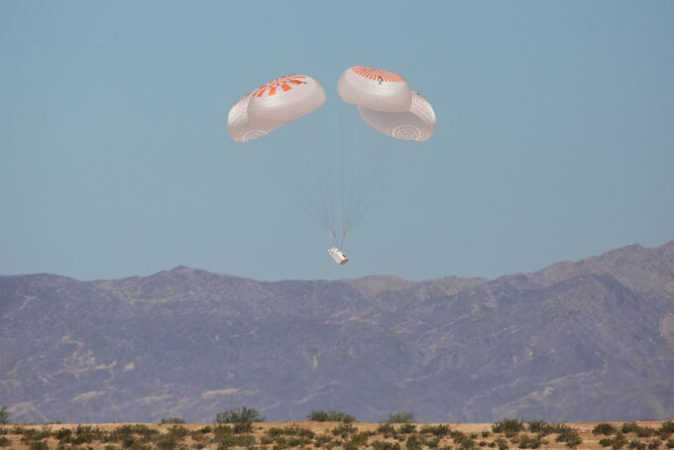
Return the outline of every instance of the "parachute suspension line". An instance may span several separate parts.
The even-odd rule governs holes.
[[[344,136],[345,128],[343,116],[343,102],[338,102],[338,150],[340,161],[339,160],[340,180],[341,220],[341,238],[339,248],[342,248],[345,237],[346,217],[348,205],[346,195],[346,191],[349,187],[346,180],[345,155],[346,151],[345,147]]]
[[[354,200],[350,206],[347,224],[344,230],[346,236],[353,228],[364,216],[367,209],[367,203],[368,197],[373,186],[378,177],[379,173],[384,166],[389,157],[394,140],[387,140],[385,144],[376,145],[368,144],[368,151],[362,154],[372,155],[374,159],[372,163],[364,164],[357,164],[354,157],[354,174],[358,167],[367,167],[368,171],[361,171],[359,180],[363,183],[358,188],[358,195],[354,195]],[[353,145],[357,148],[364,146],[364,140],[361,132],[354,141],[359,141]]]

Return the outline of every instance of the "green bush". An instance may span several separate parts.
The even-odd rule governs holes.
[[[397,443],[393,443],[385,441],[373,441],[370,445],[376,450],[401,450],[401,446]]]
[[[174,417],[172,418],[162,418],[159,423],[160,425],[169,424],[184,424],[187,422],[186,421],[180,418]]]
[[[406,424],[401,425],[398,430],[399,433],[404,434],[408,434],[415,433],[416,431],[416,425],[410,423],[406,423]]]
[[[10,415],[6,406],[3,406],[0,410],[0,425],[6,425],[11,423],[10,419]]]
[[[557,436],[556,441],[565,443],[567,447],[571,448],[575,448],[583,442],[579,435],[577,431],[569,427],[568,427],[564,431]]]
[[[367,447],[368,433],[360,432],[362,433],[357,433],[351,436],[351,438],[344,445],[344,450],[356,450],[362,448]]]
[[[659,449],[662,444],[662,441],[659,439],[655,439],[651,441],[650,441],[647,448],[650,450],[652,450]]]
[[[509,419],[505,418],[500,422],[495,423],[492,427],[492,431],[495,433],[503,433],[509,438],[514,436],[518,433],[524,430],[524,425],[522,421],[515,419]]]
[[[230,447],[250,447],[254,445],[256,441],[254,436],[248,435],[243,435],[229,434],[227,435],[223,435],[221,440],[218,441],[218,449],[226,450]]]
[[[533,449],[538,448],[544,443],[539,436],[530,436],[526,434],[522,433],[519,437],[518,444],[518,448],[522,449],[531,448]]]
[[[0,436],[0,447],[9,447],[11,444],[11,440],[4,436]]]
[[[658,434],[662,437],[667,437],[674,433],[674,423],[670,420],[668,420],[664,422],[658,430]]]
[[[48,450],[49,448],[47,442],[43,441],[34,441],[36,442],[32,442],[30,446],[30,450]]]
[[[430,425],[421,428],[420,432],[426,434],[431,434],[435,436],[442,437],[449,435],[450,431],[451,431],[448,425],[441,424],[432,426]]]
[[[385,423],[411,423],[415,421],[415,417],[413,413],[408,411],[401,410],[401,411],[391,414],[390,413]]]
[[[235,434],[242,434],[251,433],[253,430],[252,423],[247,421],[243,421],[239,422],[235,422],[233,425],[233,430]]]
[[[216,423],[221,424],[248,422],[263,422],[265,419],[259,415],[258,411],[244,406],[244,407],[237,409],[231,409],[227,411],[221,412],[216,415]]]
[[[611,447],[613,443],[613,439],[609,438],[602,438],[601,440],[600,438],[599,444],[603,447]]]
[[[342,436],[340,437],[345,438],[348,436],[353,434],[357,431],[356,427],[351,424],[344,423],[331,430],[331,433],[335,436]]]
[[[528,431],[529,431],[533,433],[539,433],[543,431],[545,426],[547,425],[547,423],[543,421],[528,421],[527,424]]]
[[[332,437],[326,433],[315,436],[314,442],[314,446],[317,447],[325,447],[330,441],[331,443]]]
[[[612,435],[616,433],[617,429],[612,425],[608,423],[600,423],[593,428],[591,432],[595,435],[603,434],[601,435]]]
[[[419,437],[415,434],[411,434],[407,439],[406,444],[406,449],[411,450],[421,450],[423,447],[423,443]]]
[[[386,435],[392,435],[396,433],[395,428],[390,424],[387,423],[379,425],[376,429],[377,433],[384,434],[385,436],[386,437],[390,437]]]
[[[356,421],[355,416],[349,414],[341,411],[329,410],[312,410],[307,416],[308,420],[312,421],[321,422],[331,421],[338,422],[351,423]]]
[[[493,442],[498,446],[499,450],[504,450],[509,448],[509,444],[508,443],[503,437],[499,437]]]
[[[72,432],[70,429],[66,428],[62,428],[57,430],[52,433],[53,437],[59,440],[64,440],[68,439],[72,436]]]
[[[628,448],[633,449],[642,450],[646,450],[646,443],[641,442],[635,439],[628,443]]]

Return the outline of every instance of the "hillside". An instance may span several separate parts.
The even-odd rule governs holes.
[[[302,420],[312,408],[344,410],[366,421],[381,421],[388,413],[404,409],[414,412],[418,420],[445,422],[491,422],[508,416],[553,421],[619,421],[674,418],[674,241],[652,250],[635,245],[577,262],[558,263],[535,273],[504,276],[494,280],[449,277],[415,283],[381,275],[357,280],[261,282],[182,267],[150,276],[87,282],[45,274],[0,277],[0,404],[7,405],[14,421],[112,422],[154,422],[163,417],[180,417],[191,422],[211,422],[218,411],[245,405],[257,409],[269,420]]]

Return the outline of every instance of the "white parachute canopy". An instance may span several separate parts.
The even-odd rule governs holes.
[[[414,91],[409,111],[403,112],[383,112],[359,106],[358,110],[361,117],[366,123],[376,130],[382,133],[398,139],[418,141],[426,141],[432,136],[435,125],[435,115],[433,109],[428,101],[418,93]]]
[[[326,97],[322,86],[314,79],[305,75],[294,74],[281,77],[261,86],[243,97],[230,109],[228,116],[228,128],[231,138],[238,142],[246,142],[263,136],[283,125],[313,112],[326,102]]]
[[[427,141],[432,135],[434,130],[436,118],[432,107],[428,101],[418,93],[411,90],[408,84],[402,76],[394,72],[360,66],[355,66],[346,70],[340,77],[338,84],[338,92],[341,99],[346,102],[357,106],[360,116],[369,126],[382,133],[397,139],[419,141]]]
[[[412,92],[408,84],[402,76],[393,72],[360,66],[355,66],[346,70],[340,77],[338,81],[338,94],[343,101],[370,109],[389,112],[404,112],[409,110],[412,97]]]

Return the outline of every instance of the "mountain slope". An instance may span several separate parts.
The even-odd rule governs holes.
[[[575,263],[559,263],[532,274],[506,275],[495,280],[448,278],[414,283],[383,275],[356,280],[260,282],[182,267],[145,277],[87,282],[51,275],[0,276],[0,404],[6,404],[15,421],[101,422],[106,421],[151,421],[176,416],[192,421],[212,421],[218,411],[245,405],[257,409],[270,420],[303,419],[311,409],[340,409],[356,415],[359,419],[377,421],[400,409],[412,410],[420,420],[485,422],[509,416],[550,420],[623,420],[674,417],[674,260],[674,241],[652,250],[633,245]]]

